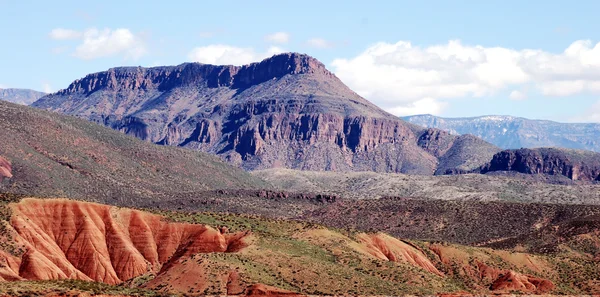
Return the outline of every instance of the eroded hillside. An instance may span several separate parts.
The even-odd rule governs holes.
[[[600,289],[593,280],[598,273],[597,249],[583,250],[567,242],[559,252],[547,254],[530,254],[515,249],[503,250],[469,247],[441,242],[401,240],[380,232],[368,233],[345,230],[333,230],[309,223],[268,219],[243,215],[199,213],[163,212],[161,216],[145,212],[96,204],[58,199],[45,200],[25,199],[2,208],[9,211],[4,216],[5,242],[10,241],[12,249],[3,245],[0,294],[19,289],[21,294],[47,292],[69,285],[72,290],[94,290],[126,295],[141,292],[145,294],[178,293],[191,295],[214,294],[286,294],[297,293],[318,295],[349,294],[371,295],[452,293],[463,292],[490,294],[516,292],[536,294],[598,293]],[[597,230],[588,230],[586,237],[598,239]],[[570,272],[576,269],[583,273],[575,275]]]

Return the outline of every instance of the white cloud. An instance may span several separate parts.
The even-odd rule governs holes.
[[[284,44],[288,42],[289,42],[290,37],[289,33],[283,32],[275,32],[277,33],[270,34],[266,36],[265,35],[265,40],[272,43]]]
[[[7,85],[1,84],[0,85],[0,89],[4,89],[8,88]]]
[[[141,37],[135,35],[128,29],[114,29],[116,30],[107,29],[99,30],[95,28],[86,30],[83,34],[83,42],[76,47],[74,54],[75,57],[86,60],[118,55],[124,55],[125,58],[130,59],[137,59],[146,54],[147,50]]]
[[[90,28],[83,31],[79,31],[67,29],[58,28],[52,30],[49,35],[52,38],[58,40],[73,40],[71,39],[81,40],[81,43],[74,49],[73,56],[81,59],[88,60],[105,57],[120,55],[127,59],[137,59],[146,54],[147,50],[142,37],[132,33],[129,29],[118,29],[112,30],[107,28],[100,30],[94,28]],[[58,54],[68,50],[66,46],[52,48],[52,52]]]
[[[513,100],[523,100],[527,98],[527,96],[526,94],[522,92],[517,90],[514,90],[509,94],[509,98]]]
[[[509,88],[520,89],[524,86],[531,85],[545,96],[567,96],[583,92],[600,93],[600,43],[595,45],[588,41],[576,41],[561,53],[557,54],[531,49],[516,50],[507,48],[463,45],[460,41],[454,40],[445,44],[426,47],[415,46],[405,40],[392,44],[383,42],[372,45],[356,57],[349,59],[336,59],[332,62],[333,72],[359,94],[394,113],[406,110],[406,106],[417,106],[417,102],[425,102],[428,97],[432,100],[472,97],[481,97],[496,94]],[[514,90],[508,95],[512,99],[524,99],[527,92]],[[437,108],[434,103],[430,108],[433,113]]]
[[[307,41],[307,44],[312,47],[317,48],[323,49],[335,47],[333,43],[321,38],[312,38]]]
[[[60,28],[55,28],[57,29],[53,29],[49,34],[49,37],[56,40],[67,40],[78,39],[82,37],[84,33],[75,30]]]
[[[271,47],[265,52],[257,53],[253,48],[244,48],[225,45],[209,45],[207,46],[194,48],[189,54],[188,57],[191,61],[205,63],[205,64],[226,65],[243,65],[259,61],[276,54],[284,52],[281,48],[275,47]]]

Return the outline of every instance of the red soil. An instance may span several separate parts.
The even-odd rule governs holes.
[[[0,156],[0,180],[1,182],[3,178],[11,178],[12,176],[12,167],[10,162],[4,158]]]
[[[279,297],[302,296],[304,296],[290,291],[284,290],[269,286],[261,284],[255,284],[246,289],[246,296],[262,296]]]
[[[40,280],[75,279],[116,284],[147,273],[155,273],[159,277],[176,268],[182,259],[198,253],[235,252],[246,246],[245,240],[247,233],[223,234],[209,226],[166,222],[159,216],[135,210],[117,208],[104,205],[63,200],[45,200],[25,199],[21,203],[13,205],[13,214],[11,224],[15,232],[14,237],[16,242],[24,247],[25,252],[20,257],[0,252],[0,268],[0,280]]]
[[[521,274],[512,270],[501,269],[490,266],[478,260],[476,260],[469,264],[464,261],[468,259],[461,259],[460,255],[452,255],[451,249],[447,249],[440,245],[430,245],[430,249],[437,254],[443,265],[449,268],[454,267],[460,267],[461,274],[471,279],[482,287],[488,287],[495,294],[509,293],[516,291],[523,293],[543,294],[551,291],[556,287],[551,281],[528,275]]]
[[[555,287],[553,283],[547,280],[527,275],[520,274],[513,271],[509,271],[501,276],[491,285],[490,289],[493,291],[500,291],[504,292],[517,291],[528,293],[542,294],[553,290]]]
[[[366,247],[368,253],[377,258],[394,262],[404,262],[421,268],[427,271],[441,276],[443,275],[427,257],[421,250],[412,245],[382,233],[376,234],[361,234],[357,237]]]

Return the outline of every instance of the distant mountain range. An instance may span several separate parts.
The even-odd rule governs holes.
[[[75,81],[65,89],[42,98],[32,106],[84,118],[154,143],[185,147],[213,153],[232,163],[249,170],[281,167],[306,170],[397,172],[417,174],[427,174],[468,171],[483,165],[500,149],[480,139],[470,136],[454,136],[439,130],[422,128],[405,122],[377,107],[348,88],[318,60],[303,54],[287,53],[273,56],[260,62],[239,67],[188,63],[180,65],[148,68],[136,67],[122,67],[88,75]]]
[[[555,147],[590,150],[600,152],[600,123],[561,123],[544,120],[533,120],[524,118],[508,116],[487,116],[464,118],[444,118],[431,115],[416,115],[401,118],[411,123],[421,126],[440,129],[455,135],[471,134],[481,138],[495,145],[505,149],[548,147]]]
[[[46,93],[36,91],[28,89],[17,89],[13,88],[1,89],[0,87],[0,100],[2,100],[24,105],[28,105],[34,102],[45,95]]]

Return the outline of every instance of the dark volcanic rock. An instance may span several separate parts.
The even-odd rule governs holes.
[[[536,174],[559,175],[565,176],[573,180],[591,181],[600,180],[600,154],[591,152],[573,150],[550,148],[541,148],[537,149],[529,149],[507,150],[497,153],[488,165],[481,168],[481,173],[500,171],[514,171],[527,174]]]
[[[92,74],[74,82],[66,89],[40,99],[34,106],[84,118],[151,142],[167,145],[175,145],[215,153],[230,162],[251,170],[278,167],[312,170],[398,172],[424,174],[433,174],[442,163],[444,172],[449,169],[472,170],[488,162],[499,149],[482,141],[471,147],[460,145],[457,137],[435,130],[424,131],[387,113],[350,90],[318,60],[305,55],[289,53],[274,56],[261,62],[243,66],[222,66],[188,63],[177,66],[148,68],[134,67],[114,68],[104,72]],[[452,152],[453,162],[446,162],[448,154],[443,152]],[[473,154],[474,158],[466,159]]]

